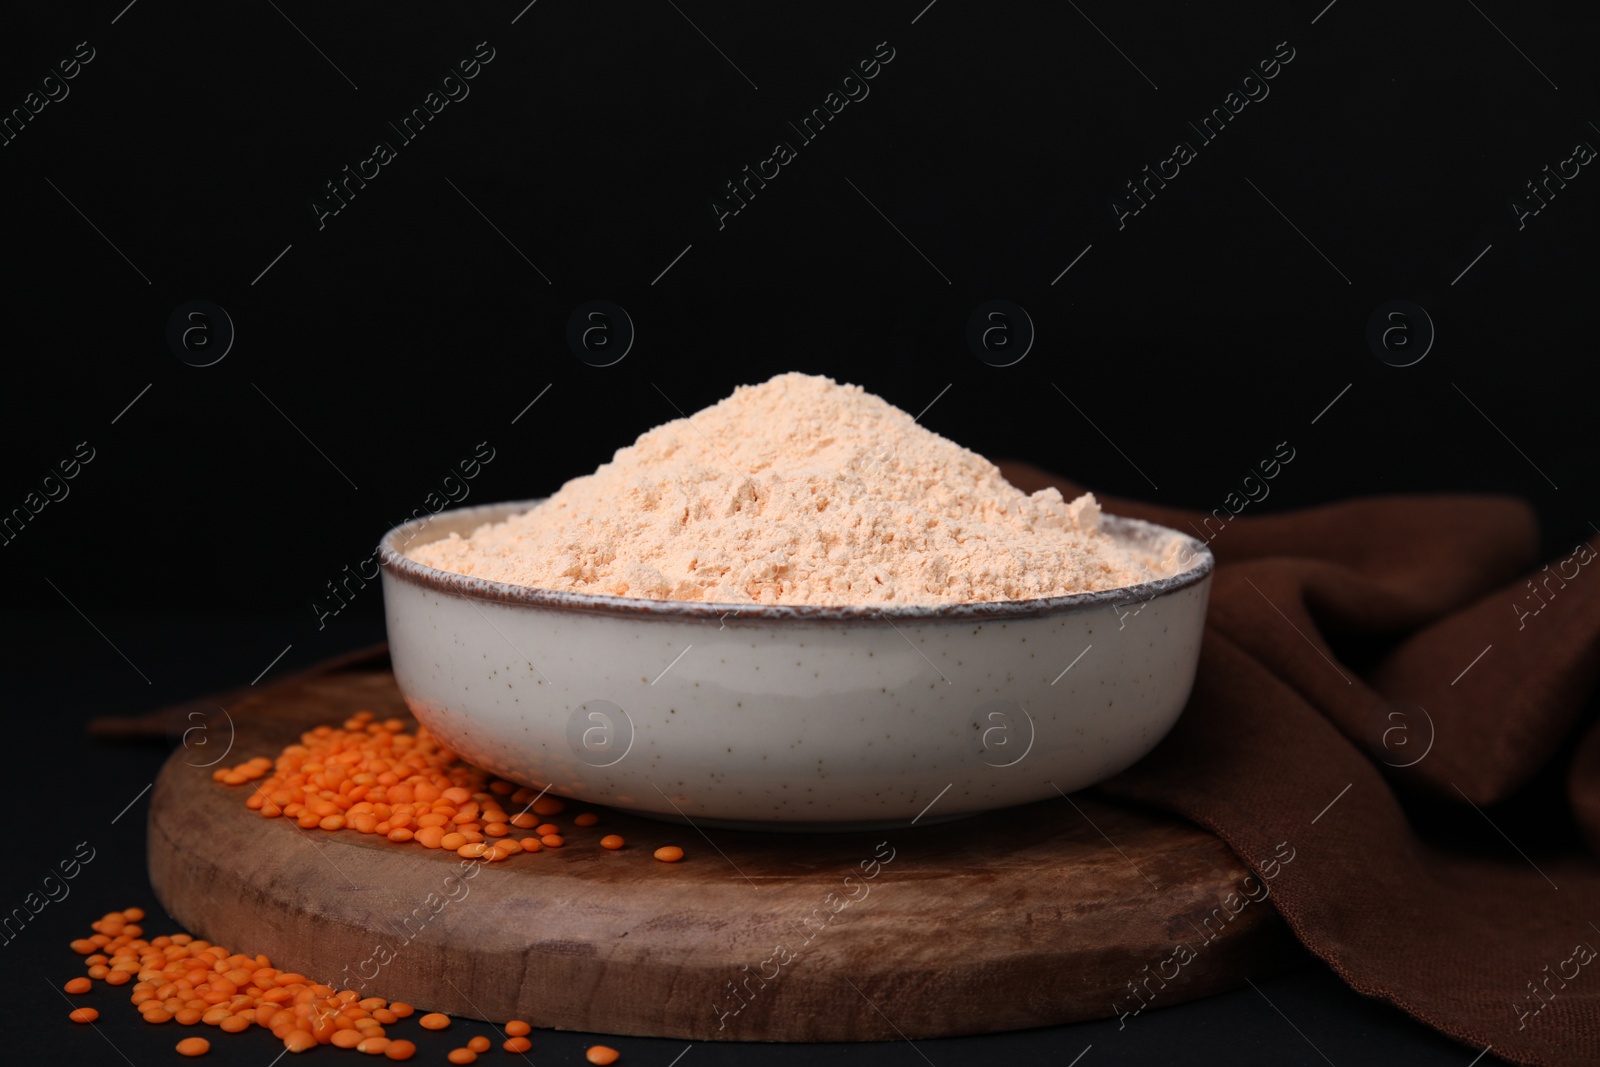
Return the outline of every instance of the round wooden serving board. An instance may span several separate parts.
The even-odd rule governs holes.
[[[815,835],[696,830],[601,810],[601,825],[577,829],[570,820],[589,806],[573,802],[556,820],[568,835],[566,847],[479,865],[413,844],[398,845],[351,830],[303,830],[287,819],[265,820],[244,806],[250,787],[217,785],[209,767],[233,730],[226,766],[277,753],[314,724],[339,722],[358,709],[409,717],[382,654],[307,672],[247,697],[206,719],[205,746],[197,734],[172,754],[155,787],[149,819],[149,876],[168,912],[196,935],[333,984],[458,1015],[556,1028],[689,1039],[828,1041],[916,1038],[1017,1029],[1107,1016],[1139,1007],[1130,983],[1155,1007],[1217,992],[1294,955],[1293,940],[1269,906],[1253,904],[1224,923],[1222,902],[1250,872],[1216,837],[1169,817],[1136,812],[1084,794],[949,823],[870,833]],[[1182,943],[1195,954],[1164,987],[1158,978]],[[651,852],[664,844],[682,845],[687,857],[677,865],[654,861]],[[603,833],[621,833],[629,847],[610,853],[597,845]]]

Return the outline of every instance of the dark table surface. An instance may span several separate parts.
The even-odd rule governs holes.
[[[103,913],[137,905],[147,910],[146,933],[178,932],[157,903],[145,872],[147,791],[174,742],[114,744],[89,740],[84,725],[95,716],[135,714],[247,682],[287,645],[292,647],[262,680],[382,638],[381,620],[353,616],[317,634],[302,617],[223,611],[190,617],[105,611],[88,618],[69,612],[3,616],[14,771],[15,848],[0,870],[0,900],[8,908],[21,903],[60,858],[86,839],[96,851],[62,900],[50,903],[0,951],[7,999],[5,1063],[35,1063],[63,1055],[74,1062],[145,1065],[176,1062],[175,1042],[196,1032],[213,1040],[209,1061],[266,1067],[283,1047],[264,1030],[229,1036],[207,1027],[144,1024],[123,991],[97,983],[94,994],[70,999],[99,1007],[98,1034],[68,1021],[63,982],[82,973],[82,961],[67,945]],[[1115,1020],[975,1037],[850,1045],[764,1045],[680,1041],[536,1031],[530,1058],[536,1064],[583,1063],[583,1049],[599,1040],[623,1052],[625,1065],[678,1065],[827,1063],[953,1067],[992,1062],[1063,1067],[1083,1052],[1081,1067],[1108,1064],[1468,1064],[1476,1053],[1345,987],[1325,966],[1309,958],[1288,973],[1255,976],[1255,987],[1147,1012],[1121,1025]],[[405,1025],[404,1036],[418,1041],[418,1063],[443,1063],[444,1053],[489,1026],[461,1021],[443,1035]],[[505,1057],[497,1041],[486,1062]]]

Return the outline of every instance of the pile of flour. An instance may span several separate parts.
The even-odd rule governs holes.
[[[861,388],[791,372],[735,392],[709,408],[650,430],[591,475],[577,477],[525,514],[410,550],[412,559],[444,571],[539,588],[668,600],[774,604],[939,604],[1038,598],[1120,587],[1151,580],[1171,569],[1100,531],[1100,508],[1090,493],[1067,503],[1054,487],[1028,495],[1010,485],[988,460],[916,424],[911,416]]]

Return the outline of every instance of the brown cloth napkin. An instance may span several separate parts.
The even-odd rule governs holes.
[[[1560,1067],[1600,1061],[1600,754],[1594,699],[1600,667],[1600,572],[1593,539],[1541,568],[1534,515],[1522,501],[1490,496],[1392,496],[1273,515],[1218,517],[1107,498],[1106,509],[1206,537],[1218,562],[1193,696],[1172,732],[1149,757],[1102,786],[1107,792],[1178,813],[1218,835],[1257,873],[1282,841],[1296,849],[1293,865],[1277,868],[1271,898],[1298,938],[1357,991],[1387,1001],[1449,1036],[1512,1062]],[[1012,483],[1029,492],[1054,484],[1070,499],[1082,489],[1034,466],[1002,464]]]

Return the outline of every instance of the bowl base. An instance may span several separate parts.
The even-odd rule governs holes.
[[[699,828],[766,833],[835,833],[868,832],[903,829],[916,825],[932,825],[970,818],[981,813],[975,812],[925,816],[917,819],[895,819],[848,821],[741,820],[696,816],[692,818],[674,813],[661,813],[639,809],[607,805],[617,810],[642,818]]]

